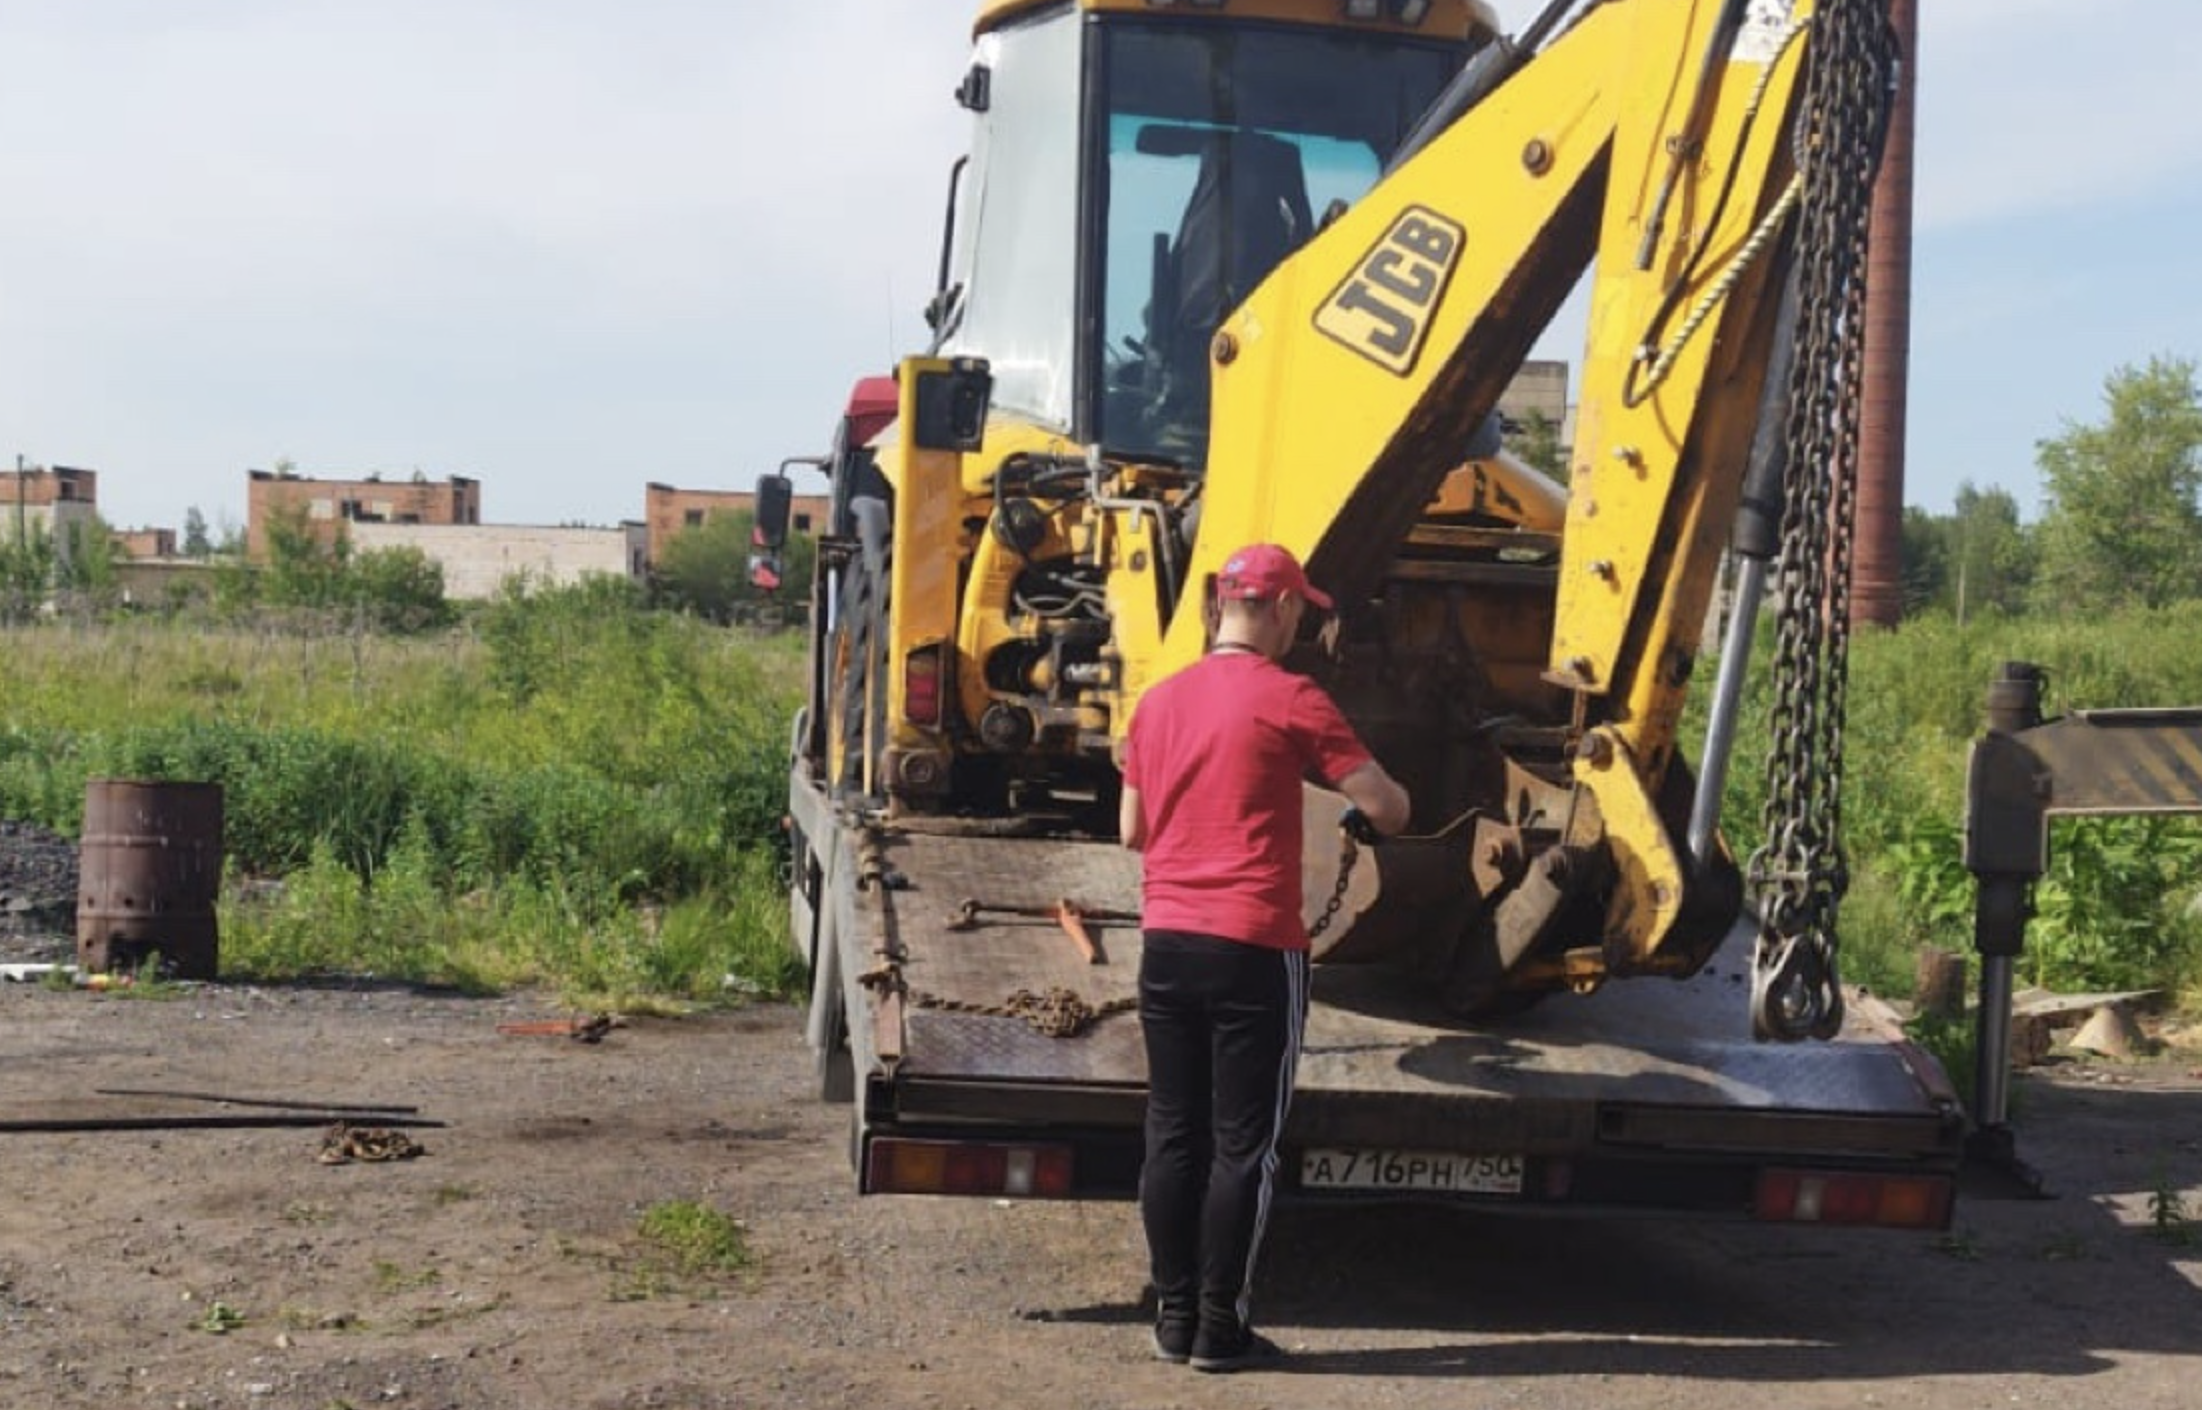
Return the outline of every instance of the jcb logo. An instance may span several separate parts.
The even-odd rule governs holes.
[[[1408,207],[1314,316],[1317,329],[1352,350],[1403,377],[1411,370],[1428,332],[1430,316],[1444,292],[1465,241],[1464,227],[1426,207]]]
[[[1437,305],[1470,234],[1429,207],[1410,204],[1331,296],[1315,312],[1315,326],[1376,364],[1405,378],[1429,333],[1429,314]]]

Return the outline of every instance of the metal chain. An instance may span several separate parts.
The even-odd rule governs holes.
[[[1341,843],[1339,871],[1336,883],[1323,911],[1315,923],[1308,928],[1308,937],[1311,942],[1326,932],[1334,921],[1344,902],[1359,850],[1352,837],[1341,829],[1340,835]]]
[[[1018,989],[1001,1003],[989,1004],[937,995],[908,985],[898,965],[884,963],[858,977],[860,985],[877,993],[898,995],[912,1008],[969,1015],[1020,1019],[1045,1036],[1058,1039],[1074,1037],[1108,1017],[1137,1010],[1137,997],[1123,996],[1095,1004],[1066,988],[1055,986],[1042,991]]]
[[[1797,241],[1800,288],[1796,359],[1789,389],[1782,544],[1777,583],[1777,641],[1763,845],[1749,863],[1761,924],[1755,955],[1751,1010],[1755,1035],[1787,1041],[1834,1035],[1843,1021],[1835,916],[1849,879],[1840,837],[1840,791],[1847,680],[1852,531],[1856,497],[1864,286],[1871,200],[1899,59],[1884,0],[1820,0],[1812,22],[1810,69],[1794,142],[1804,186]]]

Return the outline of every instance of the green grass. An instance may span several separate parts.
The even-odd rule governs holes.
[[[372,1266],[374,1284],[379,1291],[386,1293],[411,1291],[436,1286],[441,1282],[441,1272],[431,1265],[411,1270],[391,1260],[375,1259]]]
[[[48,624],[0,630],[0,813],[75,834],[88,780],[105,777],[211,781],[224,786],[228,875],[219,907],[224,977],[275,980],[337,972],[487,991],[534,983],[605,1000],[721,1001],[730,995],[787,994],[794,982],[778,874],[786,731],[798,697],[803,645],[797,636],[759,637],[636,609],[621,594],[596,586],[507,596],[442,636],[401,638],[184,627],[147,621]]]
[[[643,1211],[637,1225],[638,1234],[678,1273],[688,1277],[717,1277],[741,1272],[751,1266],[753,1259],[741,1221],[699,1200],[669,1200],[652,1204]]]
[[[714,1297],[729,1283],[752,1272],[754,1260],[742,1221],[701,1201],[681,1199],[655,1202],[640,1212],[635,1229],[641,1249],[609,1251],[598,1255],[612,1275],[605,1295],[612,1302],[638,1302],[667,1297]],[[583,1257],[592,1256],[575,1246],[568,1252]]]
[[[800,695],[803,644],[798,634],[760,637],[637,609],[623,588],[597,585],[509,595],[433,637],[69,620],[0,631],[0,814],[78,832],[87,780],[102,777],[209,780],[223,784],[229,877],[219,907],[224,975],[263,980],[359,973],[478,992],[545,984],[592,1008],[701,1003],[792,992],[799,977],[787,944],[779,873],[787,727]],[[1890,998],[1909,995],[1921,945],[1970,952],[1972,882],[1961,859],[1966,760],[1998,662],[2025,659],[2049,670],[2048,710],[2202,703],[2201,604],[2074,621],[1926,618],[1854,641],[1845,744],[1844,833],[1853,883],[1842,914],[1845,975]],[[2075,988],[2169,987],[2195,1009],[2202,975],[2202,821],[2172,817],[2058,822],[2020,970],[2023,982]],[[1769,694],[1763,645],[1743,709],[1722,819],[1732,846],[1746,859],[1759,839]]]
[[[1973,1099],[1978,1075],[1977,1037],[1973,1020],[1968,1017],[1940,1017],[1923,1014],[1905,1025],[1908,1036],[1938,1061],[1960,1098],[1970,1106]],[[2008,1095],[2015,1106],[2021,1094],[2013,1092]]]

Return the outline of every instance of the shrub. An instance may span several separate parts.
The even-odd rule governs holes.
[[[224,965],[267,975],[348,968],[469,987],[541,980],[593,992],[719,998],[733,973],[743,993],[786,990],[784,899],[774,876],[784,784],[783,744],[800,659],[786,642],[760,641],[633,608],[632,599],[597,588],[516,594],[476,632],[410,639],[168,630],[156,624],[20,629],[1,644],[13,666],[0,688],[0,814],[77,832],[87,780],[103,776],[210,781],[224,786],[228,856],[235,875]],[[532,661],[533,680],[521,698],[495,685],[492,638]]]

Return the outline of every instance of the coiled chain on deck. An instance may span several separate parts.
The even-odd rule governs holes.
[[[1787,1041],[1834,1035],[1843,1021],[1835,917],[1849,879],[1840,836],[1840,793],[1847,680],[1852,529],[1855,515],[1866,260],[1872,195],[1893,96],[1898,55],[1884,0],[1820,0],[1811,23],[1810,66],[1794,139],[1803,188],[1796,245],[1800,288],[1796,357],[1789,390],[1781,554],[1776,582],[1777,639],[1763,844],[1748,868],[1762,922],[1755,953],[1751,1008],[1755,1035]]]
[[[911,1008],[959,1014],[1020,1019],[1042,1035],[1054,1038],[1073,1038],[1105,1018],[1137,1010],[1137,997],[1125,996],[1094,1003],[1064,986],[1052,986],[1044,990],[1018,989],[1000,1003],[986,1003],[943,996],[908,985],[898,964],[883,963],[859,976],[859,984],[876,993],[897,995]]]

